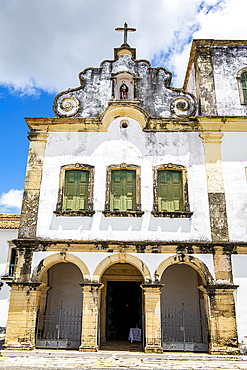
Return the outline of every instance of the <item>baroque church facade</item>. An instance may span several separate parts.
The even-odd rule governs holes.
[[[18,239],[13,240],[16,256],[12,277],[7,274],[2,278],[12,287],[4,349],[69,348],[84,351],[97,351],[107,342],[128,340],[130,334],[142,343],[144,352],[161,352],[168,350],[235,354],[247,334],[247,319],[244,313],[247,301],[247,249],[246,218],[247,196],[246,172],[247,164],[247,41],[194,40],[192,47],[183,89],[171,87],[172,74],[164,68],[152,68],[148,60],[136,60],[136,50],[128,45],[126,37],[124,44],[114,50],[114,60],[103,61],[99,68],[88,68],[79,74],[80,86],[58,94],[54,101],[55,118],[26,118],[30,143]]]

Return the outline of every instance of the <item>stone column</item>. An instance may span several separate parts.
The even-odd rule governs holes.
[[[145,343],[146,341],[145,350],[146,353],[162,353],[163,351],[161,340],[161,317],[160,300],[161,290],[164,285],[162,284],[142,284],[141,287],[144,291],[144,303],[145,325]]]
[[[40,291],[36,290],[40,283],[35,283],[7,282],[11,287],[11,291],[9,309],[7,326],[5,342],[4,349],[17,349],[30,350],[35,348],[35,338],[36,320],[39,302]]]
[[[213,354],[238,354],[238,342],[236,320],[235,305],[233,293],[238,286],[231,284],[220,284],[212,284],[200,286],[199,289],[203,292],[208,320],[209,346],[209,352]]]
[[[81,346],[79,347],[79,351],[90,351],[94,352],[98,351],[98,327],[99,305],[100,289],[103,288],[103,284],[99,283],[83,283],[79,285],[81,285],[83,289],[83,302],[82,325]]]

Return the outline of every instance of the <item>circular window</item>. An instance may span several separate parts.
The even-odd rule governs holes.
[[[128,121],[124,120],[120,122],[120,127],[126,129],[128,127],[129,123]]]

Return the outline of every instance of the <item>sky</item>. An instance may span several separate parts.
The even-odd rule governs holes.
[[[115,27],[122,27],[125,21],[129,27],[136,27],[136,32],[128,34],[128,43],[137,49],[137,59],[149,59],[153,67],[164,67],[173,73],[172,86],[182,87],[190,51],[192,39],[247,39],[247,26],[246,22],[247,0],[84,0],[0,0],[0,125],[1,129],[0,162],[0,213],[19,213],[20,211],[29,143],[27,138],[28,128],[23,117],[54,117],[52,106],[55,96],[60,92],[79,85],[78,74],[89,66],[98,67],[103,60],[113,59],[113,49],[120,46],[123,42],[122,32],[115,32]]]

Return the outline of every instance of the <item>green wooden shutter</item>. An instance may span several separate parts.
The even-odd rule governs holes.
[[[243,93],[244,101],[247,102],[247,72],[244,72],[241,76],[241,81]]]
[[[122,174],[123,176],[123,210],[132,211],[136,210],[136,175],[135,171],[131,170],[123,170]]]
[[[168,170],[162,170],[158,172],[158,210],[164,212],[162,211],[167,211],[171,212],[176,211],[184,211],[183,200],[183,196],[182,175],[182,171]]]
[[[136,209],[136,175],[134,170],[113,170],[111,173],[111,183],[110,206],[110,211],[132,211]]]
[[[111,186],[110,205],[110,210],[113,211],[117,211],[122,209],[121,200],[122,196],[121,187],[121,171],[119,170],[115,170],[111,172]]]
[[[77,171],[78,192],[77,197],[76,210],[85,210],[87,209],[88,201],[88,189],[89,175],[89,171],[83,170],[85,171]]]
[[[70,210],[86,210],[88,201],[88,189],[89,175],[89,171],[85,170],[67,170],[65,173],[65,182],[63,202],[63,210],[67,211]]]

